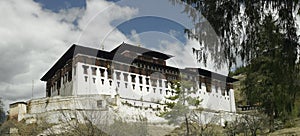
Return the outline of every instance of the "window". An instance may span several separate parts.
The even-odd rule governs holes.
[[[113,70],[111,69],[107,69],[108,78],[112,79],[113,77]]]
[[[217,94],[218,92],[218,86],[215,86],[215,90]]]
[[[149,87],[146,87],[147,91],[148,93],[149,91]]]
[[[168,88],[168,81],[163,82],[165,83],[165,88]]]
[[[149,78],[146,78],[146,85],[149,85]]]
[[[123,72],[124,80],[124,81],[128,81],[128,74],[124,73]]]
[[[224,97],[225,95],[225,91],[226,89],[225,88],[221,88],[221,93]]]
[[[112,80],[109,80],[109,83],[111,87],[112,85]]]
[[[135,89],[135,84],[132,84],[133,89]]]
[[[88,76],[83,77],[85,78],[85,82],[87,82],[88,78]]]
[[[69,71],[68,74],[68,80],[69,82],[72,81],[72,71]],[[74,70],[74,72],[75,72],[75,71]],[[74,75],[75,75],[75,74],[74,73]]]
[[[128,83],[125,83],[125,88],[128,88]]]
[[[162,94],[162,89],[160,89],[160,94]]]
[[[120,76],[121,72],[116,72],[116,76],[117,80],[120,80]]]
[[[117,86],[120,87],[120,82],[117,82]]]
[[[153,88],[153,92],[155,93],[156,88]]]
[[[104,79],[101,79],[102,85],[104,85]]]
[[[101,100],[97,100],[97,106],[98,108],[102,108],[103,106],[103,101]]]
[[[166,95],[168,95],[169,90],[166,90]]]
[[[135,83],[135,79],[136,75],[131,75],[131,82]]]
[[[206,88],[206,92],[211,92],[211,84],[207,83]]]
[[[105,69],[101,69],[100,67],[100,73],[101,77],[105,77],[104,76]]]
[[[83,65],[84,73],[84,74],[88,74],[88,67],[90,66],[87,66]]]
[[[143,87],[141,86],[140,86],[140,90],[141,92]]]
[[[151,79],[151,83],[153,87],[154,85],[156,88],[157,84],[157,80]]]
[[[92,75],[96,75],[96,72],[97,68],[93,67],[91,67],[92,71]]]
[[[96,79],[97,78],[93,78],[93,83],[95,83]]]
[[[57,83],[57,89],[60,89],[61,85],[61,80],[58,80]]]
[[[202,84],[203,83],[199,82],[199,89],[202,89]]]
[[[162,80],[159,80],[159,87],[162,87]]]
[[[142,84],[143,84],[143,80],[142,82],[143,79],[142,76],[139,76],[139,83]]]
[[[76,75],[76,66],[74,66],[73,70],[74,68],[74,75]]]

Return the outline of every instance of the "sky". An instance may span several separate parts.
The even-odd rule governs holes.
[[[214,65],[209,58],[207,68],[203,64],[197,62],[195,56],[192,52],[192,47],[199,49],[199,42],[188,38],[184,32],[184,28],[193,28],[193,22],[191,18],[183,12],[185,5],[173,4],[168,0],[111,0],[107,1],[103,0],[7,0],[0,1],[0,35],[0,64],[0,96],[4,102],[6,111],[10,103],[45,97],[45,83],[39,80],[54,64],[71,45],[75,43],[80,45],[99,49],[103,46],[105,50],[109,51],[116,47],[123,42],[125,42],[176,56],[167,61],[167,65],[178,67],[198,67],[216,72],[222,74],[227,75],[228,71],[227,67],[218,70],[214,68]]]

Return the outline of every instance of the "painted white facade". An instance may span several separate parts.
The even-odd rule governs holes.
[[[73,65],[72,74],[72,81],[68,82],[64,82],[63,77],[61,80],[62,84],[60,90],[60,96],[96,95],[100,94],[105,95],[109,95],[113,98],[115,95],[119,94],[120,98],[124,99],[129,103],[133,105],[139,105],[150,106],[152,102],[154,106],[156,102],[163,104],[166,99],[164,98],[172,95],[170,86],[166,84],[167,79],[157,79],[155,87],[151,82],[155,81],[148,76],[132,73],[126,71],[114,70],[112,74],[112,78],[108,78],[108,72],[106,67],[104,67],[88,64],[82,62],[78,62]],[[217,111],[236,112],[234,94],[234,90],[230,88],[229,92],[224,95],[221,94],[221,88],[219,87],[216,88],[215,85],[211,85],[211,92],[206,92],[206,85],[202,82],[201,87],[197,86],[196,90],[196,94],[193,94],[194,97],[199,97],[201,101],[201,106],[206,109]],[[53,93],[52,96],[57,96],[57,90],[55,85],[51,89]],[[132,75],[136,76],[135,77],[135,82],[132,82]],[[149,84],[146,84],[146,78],[150,79],[149,80]],[[127,75],[127,81],[125,81],[125,75]],[[103,74],[101,71],[101,69],[105,70]],[[118,78],[116,73],[120,73]],[[143,80],[140,83],[140,77]],[[161,105],[161,109],[164,107]]]
[[[9,118],[12,119],[14,119],[18,121],[21,121],[23,119],[27,112],[27,104],[24,102],[16,102],[18,103],[10,104],[9,114]]]

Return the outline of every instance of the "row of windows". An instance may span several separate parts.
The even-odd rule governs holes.
[[[140,68],[145,68],[151,70],[153,70],[165,73],[172,74],[178,74],[178,72],[174,70],[169,70],[164,68],[153,66],[142,64],[137,63],[133,63],[132,65]]]
[[[128,82],[128,76],[130,75],[132,84],[138,82],[136,81],[137,75],[133,74],[123,73],[123,74],[120,72],[115,72],[116,74],[116,78],[117,80],[121,80],[121,75],[123,75],[123,77],[124,81]],[[162,83],[163,81],[161,80],[149,79],[151,78],[146,77],[145,80],[146,85],[150,85],[150,81],[151,81],[151,85],[156,87],[157,85],[160,87],[162,87]],[[228,89],[221,88],[221,91],[222,95],[225,95],[226,92],[227,96],[229,91]],[[105,77],[105,69],[101,68],[99,68],[101,76],[101,77]],[[83,65],[84,70],[84,74],[88,74],[88,70],[89,66],[87,66]],[[211,92],[212,91],[211,86],[212,85],[206,85],[206,90],[207,92]],[[92,71],[92,75],[96,75],[96,72],[97,68],[95,67],[91,67]],[[138,81],[141,84],[143,84],[143,76],[138,76]],[[107,70],[108,76],[108,77],[112,79],[112,74],[111,70]],[[168,88],[168,83],[169,82],[165,81],[164,82],[165,88]],[[200,82],[198,82],[199,89],[203,88],[202,87],[202,83]],[[215,86],[215,92],[218,93],[218,86]],[[95,83],[96,78],[93,78],[93,83]],[[102,84],[104,84],[104,79],[101,79]],[[87,83],[87,76],[85,76],[85,80]],[[194,83],[193,88],[197,88],[195,84]],[[110,85],[111,83],[113,81],[110,81]],[[127,86],[126,84],[125,86]]]
[[[129,74],[125,73],[122,74],[121,72],[115,72],[116,74],[116,78],[117,80],[121,80],[121,75],[123,75],[124,81],[128,82],[129,81],[128,78]],[[151,85],[153,86],[157,86],[157,80],[148,78],[147,76],[145,79],[145,83],[146,85],[150,85],[150,79],[151,81]],[[132,83],[136,83],[137,81],[136,82],[137,75],[133,74],[130,74],[131,80]],[[142,76],[138,76],[139,83],[142,84],[143,84],[143,81],[144,77]],[[101,77],[104,77],[105,69],[101,69],[100,67],[100,71]],[[92,67],[92,75],[96,75],[96,72],[97,68]],[[84,72],[84,74],[88,74],[87,70],[88,68],[88,66],[84,66],[83,64]],[[162,87],[163,82],[162,80],[158,80],[158,86],[161,87]],[[112,80],[112,75],[110,70],[106,71],[108,72],[108,77],[109,75]],[[164,80],[165,88],[168,88],[168,83],[169,82],[165,81]],[[85,77],[86,82],[87,81],[87,77]],[[95,80],[94,78],[93,81]]]

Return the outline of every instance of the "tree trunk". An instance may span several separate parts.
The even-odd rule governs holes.
[[[185,117],[186,129],[186,134],[187,132],[186,136],[189,136],[189,125],[187,115],[185,113]]]

